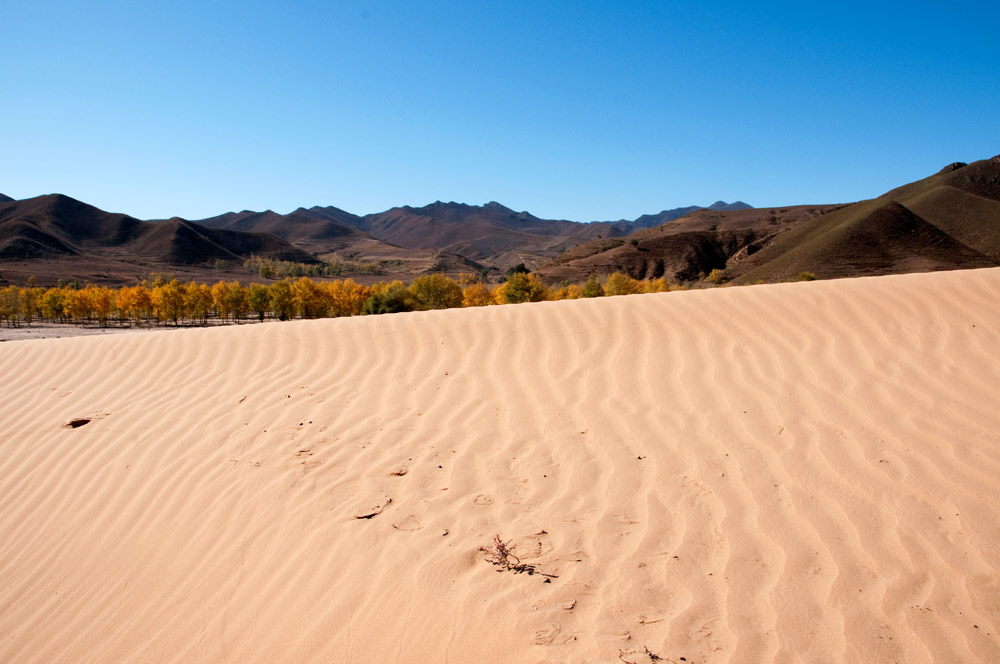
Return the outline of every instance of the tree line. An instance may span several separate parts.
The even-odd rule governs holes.
[[[211,285],[157,277],[133,286],[114,288],[103,286],[70,284],[57,287],[8,286],[0,290],[0,323],[9,326],[31,325],[35,321],[86,325],[121,326],[207,324],[210,320],[225,323],[237,323],[251,319],[262,321],[349,316],[504,304],[668,291],[674,288],[663,278],[640,281],[617,272],[603,279],[593,275],[583,284],[563,284],[557,287],[546,286],[534,273],[514,272],[502,283],[492,286],[471,275],[464,275],[456,280],[441,274],[422,275],[408,285],[398,280],[365,285],[349,279],[317,282],[306,276],[275,281],[269,285],[220,281]]]

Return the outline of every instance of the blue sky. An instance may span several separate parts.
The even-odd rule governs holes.
[[[10,2],[3,3],[4,44],[0,57],[0,192],[18,198],[57,192],[143,219],[176,215],[194,219],[240,209],[290,211],[298,206],[332,205],[360,214],[441,200],[480,204],[491,200],[544,217],[587,220],[628,218],[679,206],[741,199],[755,206],[844,202],[867,198],[931,173],[950,162],[979,160],[1000,153],[1000,10],[992,3],[963,3],[957,9],[924,2],[767,4],[764,8],[726,2],[171,2]]]

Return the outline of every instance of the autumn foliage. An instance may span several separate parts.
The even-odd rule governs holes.
[[[663,278],[640,282],[618,272],[603,280],[592,274],[585,285],[565,284],[554,288],[546,286],[535,274],[520,272],[511,273],[505,282],[491,286],[469,274],[456,280],[441,274],[422,275],[408,285],[399,280],[365,285],[351,280],[316,281],[306,276],[277,280],[268,285],[220,281],[212,285],[161,278],[146,279],[140,284],[116,289],[91,285],[67,285],[59,287],[9,286],[0,289],[0,322],[9,326],[30,325],[36,321],[111,326],[169,325],[221,323],[239,323],[252,319],[260,321],[337,317],[532,302],[667,291],[671,287]]]

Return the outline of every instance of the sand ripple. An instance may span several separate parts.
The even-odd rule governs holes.
[[[646,662],[650,653],[680,662],[1000,662],[1000,360],[1000,270],[991,269],[200,330],[0,344],[0,583],[0,662]],[[478,549],[498,534],[515,542],[524,573],[497,570]]]

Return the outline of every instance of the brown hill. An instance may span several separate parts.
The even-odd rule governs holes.
[[[206,219],[198,220],[198,224],[209,227],[229,230],[272,234],[300,247],[309,249],[316,252],[325,252],[339,250],[370,239],[368,235],[341,221],[331,218],[323,218],[298,212],[284,215],[269,210],[262,212],[245,211],[237,213],[233,212]]]
[[[816,205],[781,208],[737,209],[701,209],[670,223],[634,233],[627,238],[603,239],[582,244],[566,252],[537,270],[542,278],[551,283],[566,280],[578,283],[590,274],[608,274],[619,270],[636,278],[654,278],[664,276],[674,281],[696,280],[717,268],[724,269],[730,260],[751,254],[779,234],[841,207],[837,205]]]
[[[525,212],[519,213],[494,202],[481,206],[439,202],[421,207],[403,206],[363,217],[360,228],[380,240],[408,249],[434,250],[457,254],[473,260],[494,263],[498,256],[512,252],[516,252],[515,262],[535,263],[540,257],[553,256],[582,238],[595,237],[603,232],[625,234],[628,229],[614,230],[608,227],[561,220],[543,220]]]
[[[291,214],[344,224],[389,244],[410,250],[436,251],[459,255],[503,270],[522,262],[532,266],[540,264],[564,250],[584,240],[605,237],[622,237],[637,230],[661,224],[702,208],[698,206],[663,211],[655,215],[644,215],[634,221],[623,220],[584,223],[571,221],[542,219],[525,212],[517,212],[494,201],[481,206],[439,201],[422,207],[404,206],[360,217],[333,207],[300,208]],[[712,204],[711,209],[740,209],[750,207],[741,202],[729,204],[720,201]],[[303,241],[275,228],[275,233],[299,245]]]
[[[805,271],[827,278],[980,267],[1000,265],[1000,157],[968,164],[955,162],[928,178],[896,188],[880,197],[855,204],[727,211],[700,210],[668,224],[623,238],[585,243],[562,254],[536,271],[548,282],[579,281],[591,274],[606,274],[620,270],[637,278],[664,276],[677,281],[698,279],[719,268],[738,283],[771,282],[793,279]]]
[[[113,259],[140,258],[159,263],[183,265],[242,258],[254,254],[283,260],[315,262],[315,257],[272,235],[212,229],[176,218],[165,222],[141,221],[123,214],[109,213],[66,196],[54,194],[17,201],[0,202],[0,259],[11,260],[68,257],[80,257]]]
[[[806,270],[825,278],[992,266],[1000,264],[1000,159],[994,158],[967,165],[956,163],[925,179],[899,187],[877,198],[850,205],[778,237],[764,249],[741,263],[729,266],[738,283],[766,282],[787,280]]]

